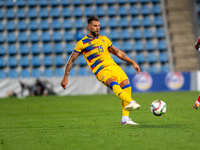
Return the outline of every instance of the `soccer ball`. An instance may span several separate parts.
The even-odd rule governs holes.
[[[157,116],[161,116],[162,114],[166,113],[166,109],[167,107],[165,102],[160,100],[156,100],[152,102],[150,109],[153,114]]]

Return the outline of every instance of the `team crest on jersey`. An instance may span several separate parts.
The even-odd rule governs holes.
[[[103,81],[105,79],[105,75],[103,75],[102,78]]]
[[[101,38],[102,42],[106,42],[104,41],[106,40],[102,39]]]

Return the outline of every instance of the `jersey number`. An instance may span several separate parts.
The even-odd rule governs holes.
[[[99,47],[98,45],[98,49],[99,53],[102,52],[104,52],[104,50],[101,44]]]

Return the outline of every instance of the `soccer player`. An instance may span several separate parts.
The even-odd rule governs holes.
[[[100,36],[100,23],[98,17],[93,16],[87,19],[87,27],[89,31],[88,35],[84,36],[81,40],[78,41],[66,65],[65,70],[64,76],[61,82],[61,86],[65,89],[68,82],[68,76],[74,62],[81,53],[83,55],[88,65],[98,80],[108,87],[121,99],[122,109],[122,118],[121,125],[138,125],[138,123],[133,122],[129,117],[129,111],[136,110],[140,109],[141,106],[135,101],[131,97],[131,86],[129,80],[127,76],[121,68],[114,61],[109,53],[110,52],[115,55],[119,58],[133,65],[133,67],[137,72],[138,75],[140,73],[140,69],[136,62],[132,60],[122,51],[116,48],[109,39],[105,36]]]
[[[200,104],[200,93],[194,105],[192,106],[196,109],[198,109]],[[195,49],[198,51],[200,51],[200,37],[199,37],[195,44]]]

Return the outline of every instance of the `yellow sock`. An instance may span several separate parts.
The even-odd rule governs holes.
[[[113,91],[121,100],[126,102],[129,103],[133,100],[127,92],[121,88],[119,84],[116,82],[112,82],[110,85],[110,87]]]
[[[122,106],[122,116],[129,116],[129,111],[125,110],[125,106],[129,105],[127,104],[130,104],[122,100],[121,102]],[[122,88],[122,89],[128,93],[131,98],[131,85],[129,84],[127,85]]]

